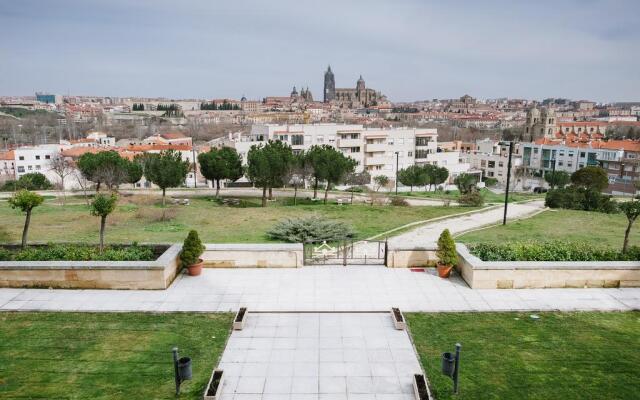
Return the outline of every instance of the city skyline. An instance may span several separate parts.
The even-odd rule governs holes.
[[[325,2],[322,8],[312,7],[311,3],[283,1],[266,5],[256,1],[215,5],[189,0],[178,8],[163,2],[111,2],[107,5],[66,0],[54,3],[29,1],[0,4],[0,34],[6,38],[0,45],[0,54],[5,61],[0,66],[0,95],[32,95],[36,90],[64,94],[134,97],[202,98],[287,96],[293,85],[309,87],[315,99],[322,99],[323,71],[331,64],[338,87],[353,87],[361,74],[369,86],[381,91],[393,102],[458,97],[468,92],[478,98],[505,97],[535,99],[554,97],[595,100],[601,102],[638,100],[640,80],[634,66],[640,61],[637,26],[640,5],[632,1],[611,2],[603,1],[520,4],[493,1],[480,4],[465,1],[450,5],[408,1],[390,3],[382,1],[349,3]]]

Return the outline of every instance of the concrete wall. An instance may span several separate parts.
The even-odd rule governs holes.
[[[0,287],[31,287],[76,288],[125,289],[164,289],[169,286],[177,274],[179,262],[178,257],[182,245],[171,245],[156,261],[133,261],[129,262],[95,261],[4,261],[0,261]]]
[[[457,244],[459,259],[459,264],[457,268],[466,282],[474,289],[527,288],[573,288],[596,287],[640,287],[640,261],[580,262],[512,262],[508,261],[492,262],[486,262],[471,254],[466,246],[462,244]]]
[[[438,260],[435,253],[436,249],[434,248],[420,247],[393,247],[389,246],[387,257],[387,267],[396,268],[419,267],[434,266]]]
[[[206,267],[248,267],[295,268],[303,266],[303,244],[205,244],[206,249],[202,256]]]

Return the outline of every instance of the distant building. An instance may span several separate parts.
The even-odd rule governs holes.
[[[341,107],[348,108],[359,108],[375,106],[382,102],[386,102],[386,97],[379,92],[372,89],[367,88],[364,80],[361,75],[356,83],[355,89],[349,88],[335,88],[335,78],[330,66],[324,76],[324,103],[334,102]]]
[[[36,92],[36,100],[43,103],[52,104],[61,104],[62,102],[62,97],[59,95],[50,94],[48,93]]]

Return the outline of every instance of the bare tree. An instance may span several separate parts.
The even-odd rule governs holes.
[[[60,154],[54,158],[51,162],[50,167],[51,171],[55,173],[58,177],[60,182],[61,189],[63,192],[63,206],[66,202],[66,194],[65,181],[66,177],[72,173],[74,168],[69,160]]]
[[[89,205],[89,198],[87,192],[87,190],[91,183],[81,172],[81,171],[77,169],[73,169],[73,170],[72,174],[78,184],[83,191],[84,196],[86,204]]]

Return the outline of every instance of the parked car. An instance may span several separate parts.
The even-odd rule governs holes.
[[[535,187],[533,190],[534,193],[545,193],[549,190],[547,188],[541,187]]]

